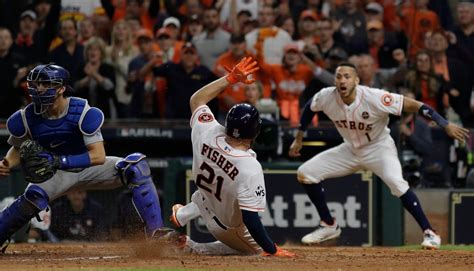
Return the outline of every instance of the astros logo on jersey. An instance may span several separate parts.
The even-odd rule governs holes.
[[[214,120],[212,114],[208,113],[203,113],[199,115],[198,120],[198,121],[203,123],[210,122]]]
[[[393,104],[394,100],[392,95],[387,93],[382,96],[381,100],[383,104],[383,105],[387,106],[391,106]]]

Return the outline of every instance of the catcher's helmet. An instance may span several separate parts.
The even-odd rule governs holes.
[[[257,137],[260,131],[262,121],[260,118],[258,110],[254,106],[244,103],[234,105],[228,112],[225,121],[226,134],[234,138],[241,139],[253,139]]]
[[[55,99],[57,95],[57,88],[61,87],[67,84],[69,79],[70,75],[68,71],[62,67],[57,65],[48,64],[46,65],[39,65],[32,69],[29,73],[27,77],[28,89],[33,101],[35,114],[40,114],[44,113],[47,109],[49,105],[53,104]],[[41,84],[46,90],[39,92],[38,88]]]

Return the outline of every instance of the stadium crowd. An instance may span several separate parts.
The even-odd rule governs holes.
[[[279,0],[53,0],[0,0],[0,104],[0,118],[6,119],[16,110],[30,102],[25,78],[29,70],[39,63],[57,63],[71,72],[70,92],[75,96],[87,98],[92,106],[100,107],[107,119],[142,118],[166,119],[189,119],[191,114],[188,104],[190,96],[201,87],[223,75],[245,55],[251,55],[258,60],[261,68],[255,76],[258,80],[252,85],[236,84],[223,92],[211,107],[222,118],[232,105],[245,101],[270,114],[270,121],[277,119],[296,127],[299,121],[301,108],[321,88],[332,85],[334,69],[339,63],[349,61],[357,67],[362,84],[414,97],[434,108],[449,120],[471,128],[474,123],[474,0],[311,0],[299,1]],[[430,146],[419,142],[431,142],[425,127],[431,124],[412,116],[405,116],[393,127],[399,137],[398,141],[423,157],[429,157]]]

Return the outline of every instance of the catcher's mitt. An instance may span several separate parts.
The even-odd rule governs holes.
[[[45,150],[37,141],[31,140],[26,140],[21,144],[19,152],[20,152],[20,158],[21,166],[27,182],[36,183],[41,183],[53,177],[59,164],[59,157]]]

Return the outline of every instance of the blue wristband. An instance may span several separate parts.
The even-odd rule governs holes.
[[[420,114],[427,119],[435,121],[440,127],[444,128],[450,123],[432,108],[428,105],[424,104],[420,107],[419,111],[419,115]]]
[[[310,99],[306,104],[301,115],[300,122],[298,129],[302,131],[304,131],[308,128],[307,127],[312,120],[316,112],[312,111],[311,108],[312,99]]]
[[[84,168],[87,168],[91,166],[91,161],[88,152],[87,152],[77,155],[64,155],[60,156],[60,169]]]

